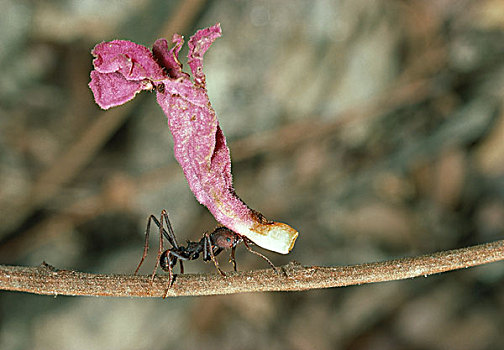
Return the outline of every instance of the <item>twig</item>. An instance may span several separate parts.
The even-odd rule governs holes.
[[[187,274],[177,276],[173,285],[169,290],[167,296],[190,296],[227,294],[245,292],[284,291],[298,291],[314,289],[336,287],[397,280],[429,275],[504,260],[504,239],[492,243],[420,256],[359,265],[334,267],[302,266],[294,262],[281,267],[281,273],[276,273],[271,269],[231,273],[226,278],[218,274]],[[56,269],[44,263],[41,267],[0,266],[0,290],[21,291],[38,294],[131,297],[159,297],[164,295],[168,281],[167,276],[157,276],[152,283],[149,276],[115,275],[103,275]]]

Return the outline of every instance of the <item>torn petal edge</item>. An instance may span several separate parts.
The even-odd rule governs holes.
[[[195,85],[205,88],[206,85],[205,80],[205,75],[203,72],[203,56],[214,41],[222,35],[222,31],[219,22],[216,25],[197,31],[190,39],[188,43],[189,48],[188,59],[188,65],[190,66],[194,79]]]

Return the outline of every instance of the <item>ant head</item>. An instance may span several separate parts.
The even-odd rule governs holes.
[[[233,248],[239,243],[241,239],[239,235],[232,231],[224,227],[219,227],[213,232],[212,237],[214,244],[220,248],[224,249]]]
[[[163,270],[167,272],[177,263],[177,257],[168,253],[171,251],[167,250],[162,253],[162,254],[160,258],[160,265]]]

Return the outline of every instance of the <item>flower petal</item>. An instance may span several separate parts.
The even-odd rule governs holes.
[[[89,85],[94,94],[95,100],[100,107],[105,109],[122,104],[134,98],[135,95],[142,90],[150,90],[154,87],[152,82],[165,78],[163,71],[147,48],[143,46],[127,41],[121,40],[116,40],[109,42],[104,42],[99,44],[92,50],[92,54],[96,57],[93,62],[95,70],[91,72],[91,81]]]
[[[98,44],[92,52],[96,57],[94,61],[95,70],[91,72],[91,81],[89,85],[98,104],[105,109],[122,104],[131,99],[140,91],[156,88],[158,101],[168,119],[168,124],[174,138],[174,153],[185,174],[189,185],[199,202],[206,206],[219,222],[239,234],[245,236],[263,248],[285,254],[291,250],[298,235],[296,230],[285,224],[266,220],[262,215],[251,209],[236,195],[232,185],[231,162],[229,150],[223,133],[219,126],[215,112],[211,106],[205,87],[205,76],[203,72],[203,56],[215,39],[221,36],[220,24],[198,31],[189,41],[188,63],[193,74],[194,84],[188,74],[182,71],[182,66],[178,59],[178,54],[183,44],[183,38],[179,35],[174,35],[172,41],[175,45],[172,49],[168,49],[168,43],[164,38],[155,42],[152,55],[145,47],[128,41],[116,40],[111,42]]]
[[[164,74],[161,68],[154,58],[151,52],[144,46],[125,40],[116,40],[109,42],[103,42],[95,46],[91,53],[96,57],[93,62],[95,69],[101,73],[108,73],[117,72],[124,76],[126,80],[139,80],[148,79],[155,80],[164,78]]]
[[[178,34],[174,34],[172,41],[175,44],[171,50],[168,49],[168,43],[166,39],[158,39],[155,43],[153,47],[153,52],[154,56],[162,67],[165,68],[166,72],[170,77],[174,78],[178,78],[182,77],[189,78],[188,74],[182,71],[182,65],[178,59],[178,54],[184,42],[183,37]]]
[[[211,27],[197,31],[194,36],[191,37],[188,43],[189,48],[188,59],[188,65],[190,66],[194,79],[196,85],[205,88],[205,76],[202,69],[203,63],[203,56],[215,39],[221,36],[221,28],[219,23]]]
[[[291,250],[298,235],[296,230],[285,224],[268,221],[251,209],[236,195],[232,185],[231,164],[230,153],[205,89],[205,77],[202,70],[203,55],[215,39],[220,36],[220,26],[217,25],[197,32],[190,40],[189,62],[195,81],[194,86],[187,77],[180,77],[177,81],[165,80],[163,90],[157,92],[157,100],[168,118],[168,124],[173,136],[175,157],[181,166],[191,189],[200,203],[206,206],[219,222],[230,229],[247,237],[263,248],[285,254]]]
[[[150,85],[149,81],[129,81],[124,78],[124,76],[117,72],[111,73],[100,73],[97,71],[91,71],[91,81],[89,84],[95,98],[96,103],[103,109],[108,109],[115,106],[121,105],[134,98],[136,94],[142,90],[147,90],[152,89],[152,85]]]

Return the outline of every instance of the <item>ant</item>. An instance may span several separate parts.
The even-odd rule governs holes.
[[[159,247],[157,259],[151,278],[153,282],[158,267],[160,266],[163,270],[169,274],[169,285],[168,290],[174,282],[173,269],[178,261],[180,265],[180,274],[184,273],[183,261],[195,260],[202,256],[205,262],[212,261],[219,272],[223,276],[227,275],[220,267],[216,257],[220,253],[225,250],[231,248],[230,261],[232,263],[234,271],[238,271],[235,256],[235,250],[237,245],[243,242],[247,250],[263,259],[276,271],[278,270],[267,257],[253,250],[250,246],[253,244],[251,240],[225,227],[218,227],[210,234],[205,232],[202,238],[197,242],[187,240],[187,246],[183,246],[179,245],[175,236],[167,211],[162,209],[159,220],[154,215],[150,215],[147,222],[143,255],[137,268],[134,274],[137,274],[148,252],[148,245],[151,222],[153,221],[159,229]],[[163,236],[166,238],[172,247],[164,251],[163,244]],[[167,230],[163,227],[165,223]]]

